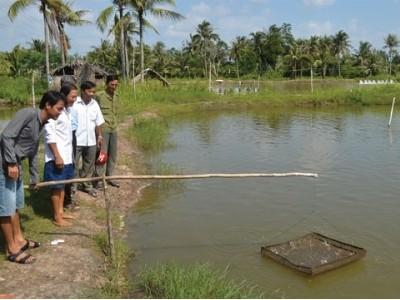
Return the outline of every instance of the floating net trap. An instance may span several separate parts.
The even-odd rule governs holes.
[[[310,233],[302,237],[278,244],[261,247],[261,252],[262,256],[270,258],[286,266],[312,276],[331,270],[335,269],[344,265],[358,260],[366,255],[366,250],[325,236],[317,233]]]

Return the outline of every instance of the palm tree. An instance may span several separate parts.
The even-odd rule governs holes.
[[[360,41],[358,50],[357,50],[355,55],[358,61],[358,65],[364,70],[367,75],[371,73],[370,70],[370,63],[369,61],[372,56],[372,45],[368,42]]]
[[[295,40],[291,43],[289,45],[288,53],[284,56],[284,60],[288,62],[292,69],[292,75],[296,80],[297,76],[297,68],[299,63],[302,59],[301,47],[299,42]]]
[[[341,59],[342,61],[344,55],[348,53],[350,45],[349,38],[348,34],[342,30],[338,31],[333,38],[334,52],[337,59],[338,65],[338,76],[341,77]]]
[[[26,8],[32,5],[37,5],[40,11],[43,15],[44,25],[45,44],[46,62],[46,72],[47,80],[49,83],[50,73],[49,50],[49,30],[50,18],[51,11],[50,13],[51,8],[56,6],[60,6],[60,0],[15,0],[9,8],[8,16],[12,22],[20,12]]]
[[[241,57],[241,53],[245,47],[246,45],[246,38],[243,36],[238,36],[232,43],[232,45],[230,53],[231,58],[235,59],[236,67],[237,78],[239,79],[240,77],[240,72],[239,68]]]
[[[61,61],[63,66],[66,61],[70,47],[70,41],[67,35],[66,35],[64,26],[67,24],[73,26],[79,26],[90,23],[90,22],[81,18],[89,11],[83,10],[73,11],[71,7],[73,3],[69,2],[64,2],[61,0],[60,5],[52,6],[52,11],[51,18],[55,24],[55,30],[51,33],[56,41],[58,41],[60,47],[61,53]]]
[[[250,34],[251,38],[252,36],[252,41],[254,49],[254,50],[258,59],[258,64],[257,62],[258,67],[259,77],[262,73],[264,68],[264,56],[265,58],[264,51],[264,45],[266,37],[266,33],[259,31]]]
[[[175,0],[128,0],[129,5],[133,8],[134,12],[136,13],[139,24],[140,48],[140,52],[141,80],[143,83],[144,79],[144,42],[143,38],[144,26],[149,27],[153,29],[157,34],[157,30],[145,19],[145,15],[149,14],[157,17],[166,18],[173,20],[179,20],[184,18],[182,15],[174,11],[163,8],[157,7],[157,5],[162,4],[167,4],[175,6]]]
[[[193,46],[195,51],[199,52],[203,59],[204,65],[204,75],[206,78],[209,71],[209,66],[211,62],[211,53],[214,43],[219,40],[218,34],[214,33],[211,25],[208,21],[204,21],[200,24],[199,24],[196,30],[196,34],[192,36]]]
[[[385,44],[384,48],[386,48],[388,49],[388,53],[389,71],[389,76],[391,76],[392,70],[392,64],[393,56],[396,51],[396,49],[399,45],[399,41],[398,37],[394,34],[389,34],[384,40]]]
[[[121,63],[121,73],[124,78],[128,77],[127,76],[127,66],[128,64],[126,60],[126,47],[125,28],[123,20],[126,15],[125,11],[128,0],[113,0],[112,5],[108,7],[101,11],[99,16],[96,22],[100,30],[104,32],[109,22],[110,18],[114,15],[114,24],[113,28],[118,28],[119,30],[120,55]],[[117,35],[115,35],[115,39],[117,39]]]

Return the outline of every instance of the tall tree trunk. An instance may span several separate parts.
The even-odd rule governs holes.
[[[65,54],[66,50],[65,39],[64,32],[60,30],[60,46],[61,58],[61,62],[62,66],[64,66],[66,62],[66,56]]]
[[[341,60],[340,55],[339,53],[338,62],[338,76],[341,77]]]
[[[125,34],[124,49],[125,54],[126,70],[126,76],[128,80],[130,73],[129,61],[128,48],[128,42],[127,44],[128,38],[126,32]]]
[[[239,63],[237,59],[236,66],[237,75],[238,81],[240,78],[239,67]]]
[[[49,87],[50,83],[50,71],[49,52],[49,36],[47,23],[46,18],[46,4],[42,1],[43,14],[44,24],[45,43],[45,51],[46,69],[46,79]]]
[[[143,12],[139,12],[139,25],[140,43],[140,57],[141,75],[141,81],[143,84],[144,80],[144,50],[143,31],[143,27],[144,23],[143,16]]]
[[[120,7],[119,5],[120,29],[120,46],[121,66],[121,73],[123,77],[123,79],[126,79],[126,70],[125,51],[125,42],[124,33],[123,14],[123,9],[122,4]]]

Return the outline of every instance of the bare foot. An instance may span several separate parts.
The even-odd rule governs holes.
[[[73,224],[69,222],[62,219],[61,220],[55,221],[53,221],[53,224],[59,227],[71,227]]]
[[[71,220],[75,220],[76,218],[74,215],[63,213],[62,218],[64,219]]]

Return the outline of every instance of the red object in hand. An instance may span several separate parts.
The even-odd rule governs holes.
[[[96,161],[96,165],[103,165],[107,162],[108,156],[106,152],[102,151],[100,151]]]

